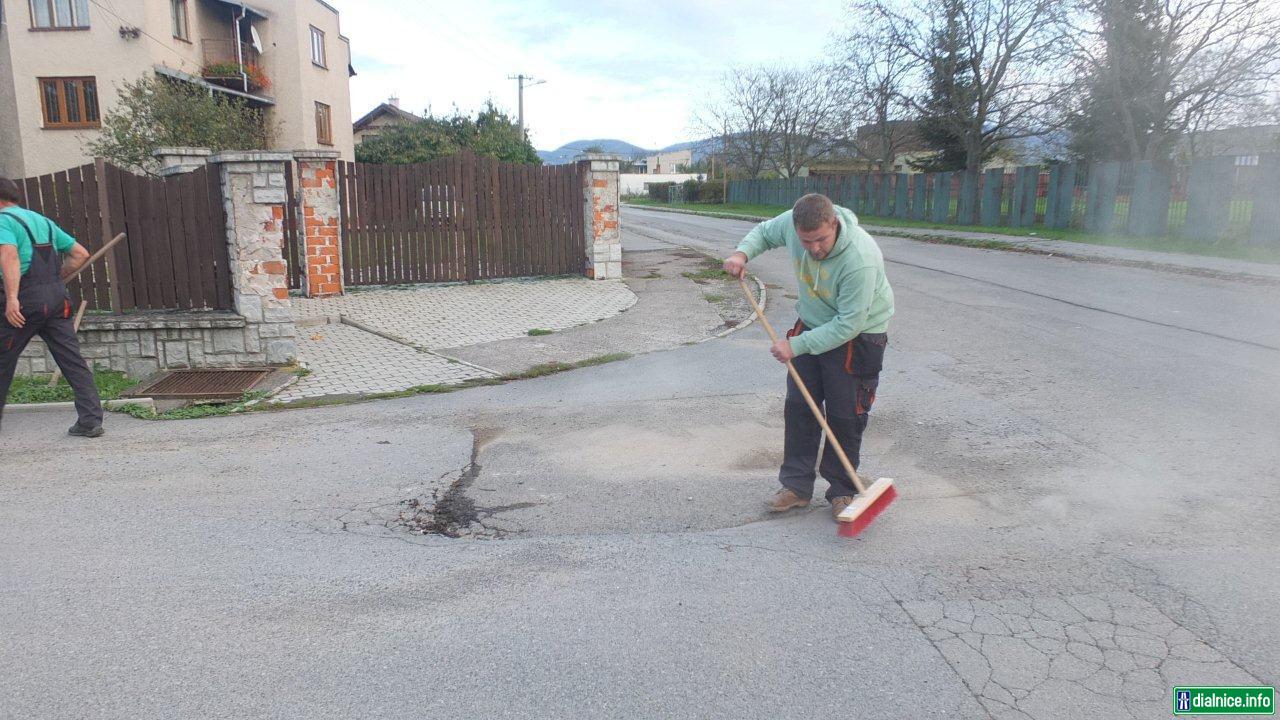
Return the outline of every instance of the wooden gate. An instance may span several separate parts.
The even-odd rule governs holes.
[[[344,283],[349,286],[439,282],[582,273],[586,262],[582,178],[576,165],[540,166],[505,163],[466,152],[426,163],[405,166],[339,162],[338,180],[341,198],[342,251]]]

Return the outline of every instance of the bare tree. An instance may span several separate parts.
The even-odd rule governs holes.
[[[919,139],[913,128],[911,107],[905,98],[909,93],[909,84],[919,71],[918,62],[904,48],[892,42],[892,29],[879,22],[868,23],[861,17],[853,30],[837,38],[833,50],[840,59],[836,67],[837,96],[843,100],[837,120],[838,130],[834,139],[834,149],[873,164],[881,171],[889,170],[900,153],[919,147]]]
[[[1094,113],[1115,123],[1119,144],[1131,159],[1154,160],[1167,158],[1177,140],[1187,134],[1249,121],[1267,114],[1267,101],[1280,77],[1280,11],[1273,0],[1082,0],[1070,34],[1075,46],[1075,56],[1090,81],[1091,100],[1104,105]],[[1136,64],[1146,70],[1136,79],[1131,72]]]
[[[841,104],[840,94],[832,83],[833,74],[823,65],[808,68],[764,67],[735,68],[724,75],[719,96],[708,102],[700,111],[695,123],[699,131],[720,137],[726,161],[750,178],[756,178],[769,169],[782,176],[793,176],[830,149],[832,131],[838,121]]]
[[[774,138],[769,159],[773,168],[780,176],[793,177],[814,160],[828,153],[832,145],[832,132],[838,122],[842,105],[841,98],[833,82],[836,75],[827,67],[817,65],[805,68],[771,68],[764,71],[770,90],[770,123]]]
[[[1063,66],[1071,45],[1066,40],[1060,0],[860,0],[856,6],[863,17],[889,30],[885,41],[906,55],[920,71],[939,64],[937,38],[950,37],[955,43],[954,59],[966,80],[962,91],[945,94],[954,107],[941,107],[931,102],[924,77],[915,79],[916,92],[902,96],[915,113],[927,114],[956,137],[963,148],[966,170],[978,171],[993,148],[1005,142],[1038,135],[1059,124],[1058,111],[1072,83]]]
[[[770,164],[769,159],[773,153],[775,134],[773,130],[773,106],[771,82],[768,72],[757,68],[732,68],[722,76],[719,94],[707,102],[699,112],[694,124],[701,133],[720,138],[725,161],[747,177],[753,179],[758,178]]]

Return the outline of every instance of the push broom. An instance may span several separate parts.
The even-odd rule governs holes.
[[[842,537],[854,537],[861,533],[898,495],[891,478],[880,478],[868,487],[863,483],[830,427],[822,410],[814,400],[794,365],[788,360],[787,365],[788,371],[826,435],[827,441],[834,450],[858,491],[857,498],[837,516],[838,535]],[[739,277],[739,285],[773,342],[778,342],[779,338],[744,279]]]

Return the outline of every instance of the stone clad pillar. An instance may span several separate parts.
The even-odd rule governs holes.
[[[621,263],[622,259],[619,214],[619,174],[621,157],[604,153],[584,153],[574,157],[583,175],[584,208],[587,260],[586,276],[596,279],[618,279],[622,277]]]
[[[155,149],[152,154],[160,164],[159,175],[163,177],[189,172],[205,166],[213,152],[209,148],[189,147],[163,147]]]
[[[292,315],[284,253],[284,227],[285,203],[289,201],[285,186],[285,163],[293,158],[289,153],[255,152],[225,152],[210,157],[209,162],[220,169],[221,186],[227,221],[226,234],[235,311],[247,320],[245,343],[262,342],[268,364],[287,364],[297,358],[296,331]]]
[[[305,261],[306,297],[323,297],[340,295],[344,292],[341,259],[340,197],[336,177],[339,152],[324,150],[300,150],[293,153],[297,163],[301,200],[300,211],[302,240]]]

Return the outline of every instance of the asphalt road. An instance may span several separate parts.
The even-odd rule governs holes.
[[[886,367],[864,450],[864,472],[895,477],[903,495],[860,539],[837,539],[825,506],[773,520],[760,514],[780,458],[783,376],[758,325],[710,342],[550,377],[448,395],[182,423],[149,423],[112,415],[109,436],[91,444],[59,436],[69,419],[51,413],[5,418],[0,516],[0,718],[251,717],[555,717],[1164,718],[1174,684],[1280,684],[1280,625],[1275,467],[1280,466],[1280,290],[1276,286],[886,238],[882,242],[897,300]],[[723,254],[750,228],[746,223],[627,210],[622,221],[629,252],[674,242]],[[410,534],[398,518],[434,497],[474,502],[478,520],[461,539]],[[795,282],[777,253],[750,266],[770,286],[769,317],[787,325]]]

